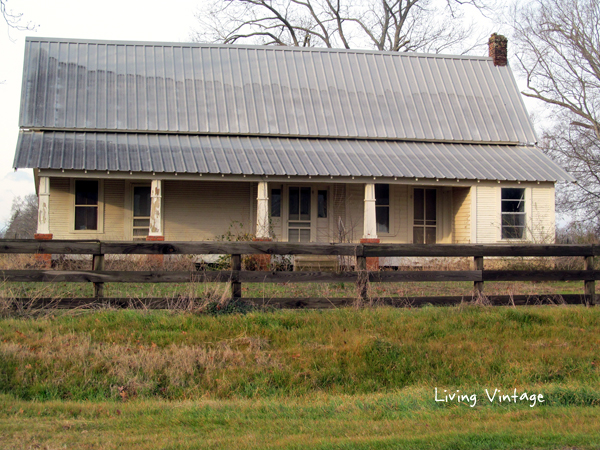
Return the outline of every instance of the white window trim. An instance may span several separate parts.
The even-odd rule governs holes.
[[[76,181],[83,180],[89,181],[89,178],[70,178],[70,187],[71,205],[69,213],[69,229],[71,233],[80,234],[104,234],[104,179],[98,179],[98,219],[97,230],[75,230],[75,185]]]
[[[530,241],[533,222],[532,195],[532,188],[514,183],[516,184],[510,184],[502,185],[498,188],[496,197],[497,201],[497,205],[496,207],[498,212],[497,219],[499,225],[497,232],[497,243],[525,243]],[[511,188],[524,189],[525,197],[525,226],[523,238],[502,239],[502,188]]]
[[[395,209],[396,207],[395,202],[396,198],[394,184],[386,183],[373,183],[376,184],[387,184],[389,187],[389,206],[388,204],[389,212],[389,232],[386,233],[380,232],[376,230],[378,238],[383,237],[393,237],[397,235],[394,218],[395,216]],[[375,209],[377,212],[377,205],[375,205]]]

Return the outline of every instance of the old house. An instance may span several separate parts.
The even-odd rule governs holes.
[[[40,207],[37,239],[164,240],[210,240],[226,232],[234,221],[261,239],[302,242],[470,243],[532,242],[554,238],[554,183],[573,178],[536,148],[536,136],[506,58],[506,40],[494,35],[490,38],[491,57],[456,56],[331,49],[28,38],[26,43],[18,146],[14,168],[34,168]]]

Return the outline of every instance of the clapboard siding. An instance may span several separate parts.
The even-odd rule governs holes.
[[[252,232],[253,228],[250,218],[250,183],[238,182],[187,182],[166,181],[164,188],[164,229],[166,240],[212,240],[230,231],[234,234]]]
[[[112,240],[120,240],[124,239],[124,231],[125,227],[124,220],[125,180],[112,179],[110,180],[104,180],[104,235],[103,239]]]
[[[333,197],[333,222],[332,226],[334,231],[336,242],[346,242],[344,230],[346,225],[346,185],[342,184],[334,184],[331,190]]]
[[[74,202],[71,190],[71,180],[66,178],[51,178],[50,185],[50,229],[54,239],[92,239],[115,240],[124,240],[124,180],[101,180],[101,190],[103,194],[100,199],[99,210],[99,231],[74,231]]]
[[[471,199],[470,188],[453,188],[453,202],[454,224],[453,223],[454,243],[470,243],[471,239]]]
[[[50,183],[50,196],[49,209],[50,231],[55,239],[79,239],[80,233],[75,234],[70,232],[73,227],[70,222],[72,219],[71,211],[73,207],[73,202],[70,190],[70,180],[65,178],[51,178]]]
[[[364,193],[365,189],[363,184],[348,184],[346,187],[346,219],[345,224],[346,234],[349,240],[356,242],[362,238],[364,225]]]
[[[404,185],[390,185],[390,205],[391,209],[390,214],[390,235],[380,235],[379,237],[382,243],[407,243],[408,211],[408,186]]]
[[[478,186],[477,191],[477,243],[492,243],[497,242],[500,235],[499,229],[500,225],[499,221],[500,215],[499,195],[498,188],[485,186]]]
[[[532,188],[532,218],[531,241],[538,243],[555,243],[555,193],[554,186],[550,184],[544,186],[540,185]]]

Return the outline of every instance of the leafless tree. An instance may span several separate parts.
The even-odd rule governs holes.
[[[522,94],[545,102],[547,114],[541,146],[547,153],[554,157],[578,179],[578,185],[565,188],[560,198],[559,207],[574,213],[585,211],[584,217],[600,224],[600,19],[600,3],[596,0],[532,0],[526,4],[514,9],[514,42],[520,67],[526,78],[527,88]]]
[[[420,51],[436,53],[458,49],[463,52],[471,51],[474,46],[485,42],[484,37],[475,35],[473,24],[462,25],[465,7],[486,8],[485,0],[227,0],[209,0],[209,6],[196,16],[200,23],[200,31],[195,34],[194,40],[227,43],[243,42],[247,43],[336,48],[363,48],[368,47],[383,51]]]
[[[4,233],[4,238],[15,239],[33,239],[37,228],[38,208],[38,200],[36,194],[29,194],[22,198],[18,196],[13,199],[11,211],[11,218]]]
[[[0,13],[5,21],[9,28],[11,28],[22,31],[28,30],[32,30],[36,27],[30,22],[23,22],[23,13],[16,13],[10,9],[7,8],[7,4],[9,0],[0,0]]]

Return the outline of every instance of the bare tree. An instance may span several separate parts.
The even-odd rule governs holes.
[[[336,48],[363,48],[368,47],[383,51],[421,51],[437,53],[456,49],[460,47],[459,51],[466,52],[485,42],[482,35],[477,37],[472,24],[463,25],[464,7],[469,6],[485,9],[484,0],[228,0],[210,0],[209,7],[197,15],[202,29],[193,36],[199,41],[230,43],[243,42],[249,43]]]
[[[35,25],[30,22],[23,23],[23,13],[16,13],[10,9],[7,9],[8,0],[0,0],[0,13],[8,26],[10,28],[16,29],[22,31],[31,30],[35,29]]]
[[[525,76],[527,85],[524,95],[545,102],[547,114],[541,146],[546,152],[557,160],[578,179],[578,185],[564,188],[559,197],[559,208],[572,214],[583,213],[582,217],[600,224],[600,18],[600,5],[598,0],[532,0],[526,4],[515,8],[513,12],[514,43],[517,49],[516,54],[522,72]]]
[[[13,199],[11,211],[11,218],[4,233],[4,237],[10,239],[33,239],[37,228],[38,214],[38,200],[36,194],[29,194],[22,198],[18,196]]]

